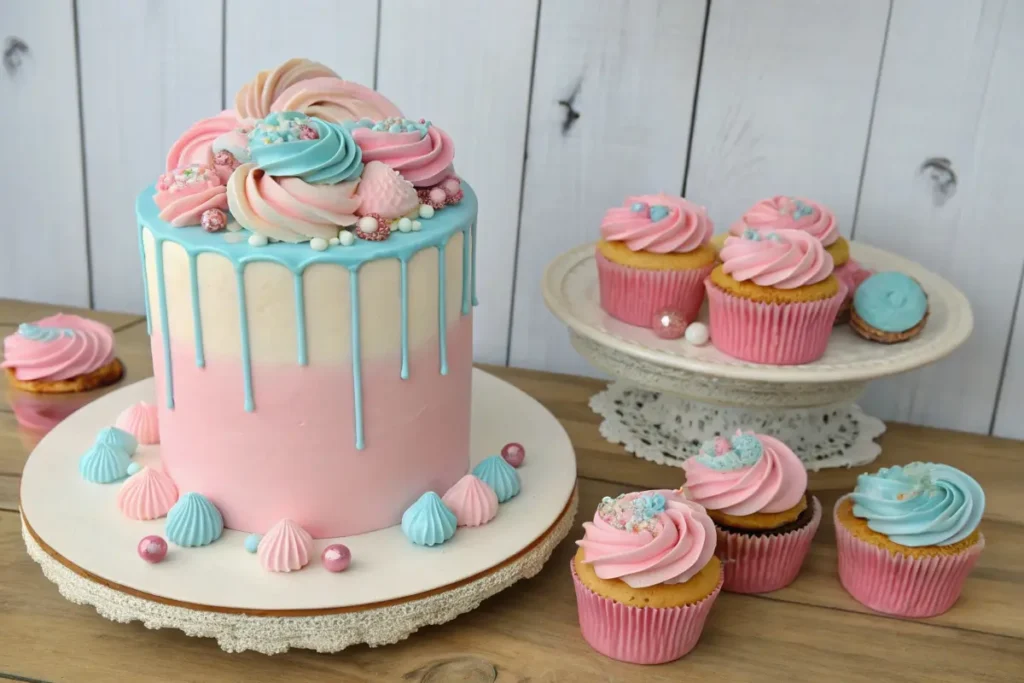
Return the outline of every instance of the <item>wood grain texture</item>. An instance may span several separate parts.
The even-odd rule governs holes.
[[[687,160],[689,133],[706,5],[703,0],[652,0],[643,2],[575,0],[543,3],[541,9],[527,154],[510,354],[511,365],[587,374],[595,373],[569,345],[565,328],[543,306],[540,284],[543,270],[557,254],[596,237],[603,212],[630,194],[657,192],[680,194]]]
[[[87,249],[73,9],[72,0],[8,0],[0,4],[0,126],[7,132],[0,167],[0,204],[4,211],[3,244],[0,248],[0,295],[66,305],[89,306],[89,281]]]
[[[1024,61],[1024,7],[1020,3],[995,0],[956,3],[939,11],[926,0],[911,0],[894,4],[867,159],[855,238],[909,257],[942,274],[967,294],[975,316],[975,333],[959,351],[936,366],[870,385],[864,404],[869,411],[884,418],[984,433],[989,431],[1011,323],[1011,317],[1024,263],[1024,232],[1020,228],[1017,201],[1024,178],[1024,169],[1007,141],[1024,139],[1024,92],[1020,87],[1020,66]],[[1024,403],[1014,399],[1014,383],[1011,379],[1003,424],[1024,422]]]
[[[136,196],[165,170],[166,153],[177,138],[196,121],[220,112],[222,11],[220,1],[192,0],[171,3],[127,0],[92,0],[78,4],[81,77],[83,81],[82,99],[92,272],[96,308],[140,312],[144,309],[134,210]]]
[[[716,0],[711,3],[686,192],[689,198],[707,206],[718,232],[723,232],[755,201],[778,194],[804,195],[828,205],[836,214],[842,231],[848,235],[851,230],[889,6],[888,0],[871,0],[855,3],[837,3],[820,0],[783,0],[769,3],[738,0]]]
[[[275,67],[293,57],[304,57],[323,63],[346,79],[373,87],[376,54],[377,0],[291,0],[285,4],[274,0],[224,0],[226,21],[224,102],[227,108],[232,108],[235,95],[240,87],[254,77],[258,71]]]
[[[479,307],[474,310],[474,355],[479,361],[506,362],[515,261],[517,224],[537,9],[537,0],[495,3],[460,0],[409,3],[401,0],[383,0],[381,6],[379,59],[377,89],[388,96],[410,118],[426,117],[450,134],[455,143],[455,168],[474,188],[480,201],[477,256]]]

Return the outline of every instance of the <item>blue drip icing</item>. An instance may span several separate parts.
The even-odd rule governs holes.
[[[403,380],[408,379],[409,375],[408,358],[409,351],[408,346],[408,294],[407,271],[407,261],[403,259],[400,262],[401,284],[401,370],[400,375]]]
[[[147,272],[144,241],[144,230],[145,226],[140,222],[138,227],[139,239],[139,247],[142,270],[142,275],[144,302],[147,326],[147,334],[152,336],[152,326],[149,295]]]
[[[351,268],[350,273],[351,325],[351,335],[352,361],[356,444],[357,451],[364,449],[362,390],[360,339],[361,335],[359,305],[358,272],[357,268]]]
[[[476,257],[477,249],[477,226],[474,215],[474,220],[471,226],[472,256],[472,267],[471,271],[472,291],[472,305],[476,306],[480,303],[477,296],[476,275],[476,265],[477,261]]]
[[[307,345],[306,336],[305,303],[304,298],[303,273],[295,273],[294,278],[295,300],[296,315],[298,364],[304,367],[308,365]]]
[[[240,330],[243,373],[243,382],[245,398],[244,407],[247,412],[254,412],[254,400],[252,386],[251,361],[251,353],[248,324],[248,320],[245,291],[244,270],[243,266],[237,266],[236,271],[236,277],[240,314]]]
[[[470,312],[472,303],[470,289],[468,285],[470,276],[470,252],[469,229],[462,229],[463,245],[462,282],[462,296],[461,315],[466,315]]]
[[[173,410],[174,406],[173,377],[173,372],[171,356],[171,342],[169,332],[169,327],[164,268],[163,239],[157,238],[155,242],[155,258],[158,294],[158,300],[160,308],[161,330],[161,342],[163,349],[165,375],[165,383],[166,403],[169,410]]]
[[[446,339],[446,273],[445,244],[438,245],[438,312],[439,336],[440,374],[444,376],[448,374]]]
[[[196,355],[196,365],[201,368],[205,367],[205,360],[201,317],[198,286],[197,269],[197,254],[188,254],[189,258],[191,298]]]

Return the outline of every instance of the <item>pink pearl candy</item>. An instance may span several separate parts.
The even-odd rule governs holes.
[[[201,225],[204,230],[208,232],[217,232],[226,228],[227,224],[227,216],[221,209],[214,208],[205,210],[201,217]]]
[[[300,140],[314,140],[319,139],[319,134],[317,130],[306,124],[303,124],[298,127]]]
[[[167,543],[161,536],[151,535],[143,538],[139,543],[137,549],[138,555],[145,561],[152,564],[161,562],[166,556],[168,549]]]
[[[348,547],[342,544],[333,544],[326,547],[323,552],[321,558],[323,566],[329,571],[335,573],[344,571],[349,567],[351,560],[351,552]]]
[[[521,444],[513,442],[505,445],[501,451],[501,456],[507,463],[515,468],[519,468],[522,464],[525,458],[525,449]]]
[[[651,329],[659,338],[666,339],[680,339],[685,333],[688,323],[682,315],[676,309],[665,309],[656,313],[651,323]]]

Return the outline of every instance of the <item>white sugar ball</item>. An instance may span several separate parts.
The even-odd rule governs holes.
[[[687,342],[696,346],[701,346],[708,343],[710,336],[708,326],[701,322],[693,322],[686,328],[684,336]]]
[[[257,247],[262,247],[268,245],[268,238],[264,235],[258,233],[254,233],[248,238],[248,242],[250,246]]]
[[[419,208],[419,215],[421,218],[428,219],[433,217],[435,212],[434,208],[427,204],[421,204]]]
[[[412,221],[407,217],[402,217],[398,222],[398,230],[404,233],[412,231]]]
[[[416,232],[421,230],[422,229],[422,225],[420,221],[416,220],[412,221],[411,226],[412,231]]]
[[[315,237],[310,240],[310,246],[313,250],[318,251],[324,251],[328,248],[328,244],[327,240],[319,237]]]
[[[355,237],[350,231],[344,231],[339,234],[338,241],[343,246],[352,246],[355,242]]]
[[[329,245],[333,246],[337,246],[341,243],[338,237],[333,237],[329,239]]]
[[[360,218],[357,224],[357,226],[361,232],[368,234],[372,234],[376,232],[378,228],[378,220],[370,216],[365,216]]]

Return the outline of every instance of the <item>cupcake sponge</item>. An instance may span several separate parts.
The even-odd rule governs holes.
[[[751,281],[738,281],[725,272],[723,266],[719,265],[712,270],[710,277],[711,282],[721,290],[739,297],[762,303],[773,303],[777,304],[811,302],[829,299],[840,292],[840,283],[834,275],[830,275],[820,282],[791,289],[780,289],[759,285]]]
[[[836,518],[854,537],[878,547],[886,549],[891,553],[917,558],[924,557],[935,557],[945,555],[957,555],[979,542],[981,537],[979,529],[975,529],[970,535],[959,542],[944,546],[937,545],[913,547],[901,545],[890,540],[888,536],[868,528],[868,520],[857,517],[853,514],[853,498],[847,498],[840,503],[836,512]]]
[[[687,582],[672,584],[660,584],[644,588],[633,588],[620,579],[603,579],[598,577],[592,565],[586,562],[584,549],[580,548],[575,555],[574,562],[575,569],[580,580],[584,585],[596,594],[624,605],[636,607],[669,608],[695,604],[709,596],[718,586],[722,571],[721,561],[713,555],[707,564]]]
[[[688,270],[701,268],[710,265],[716,260],[717,256],[715,249],[708,244],[704,244],[689,252],[682,253],[678,252],[658,253],[643,251],[632,251],[624,242],[600,240],[596,249],[609,261],[622,265],[648,270]]]

